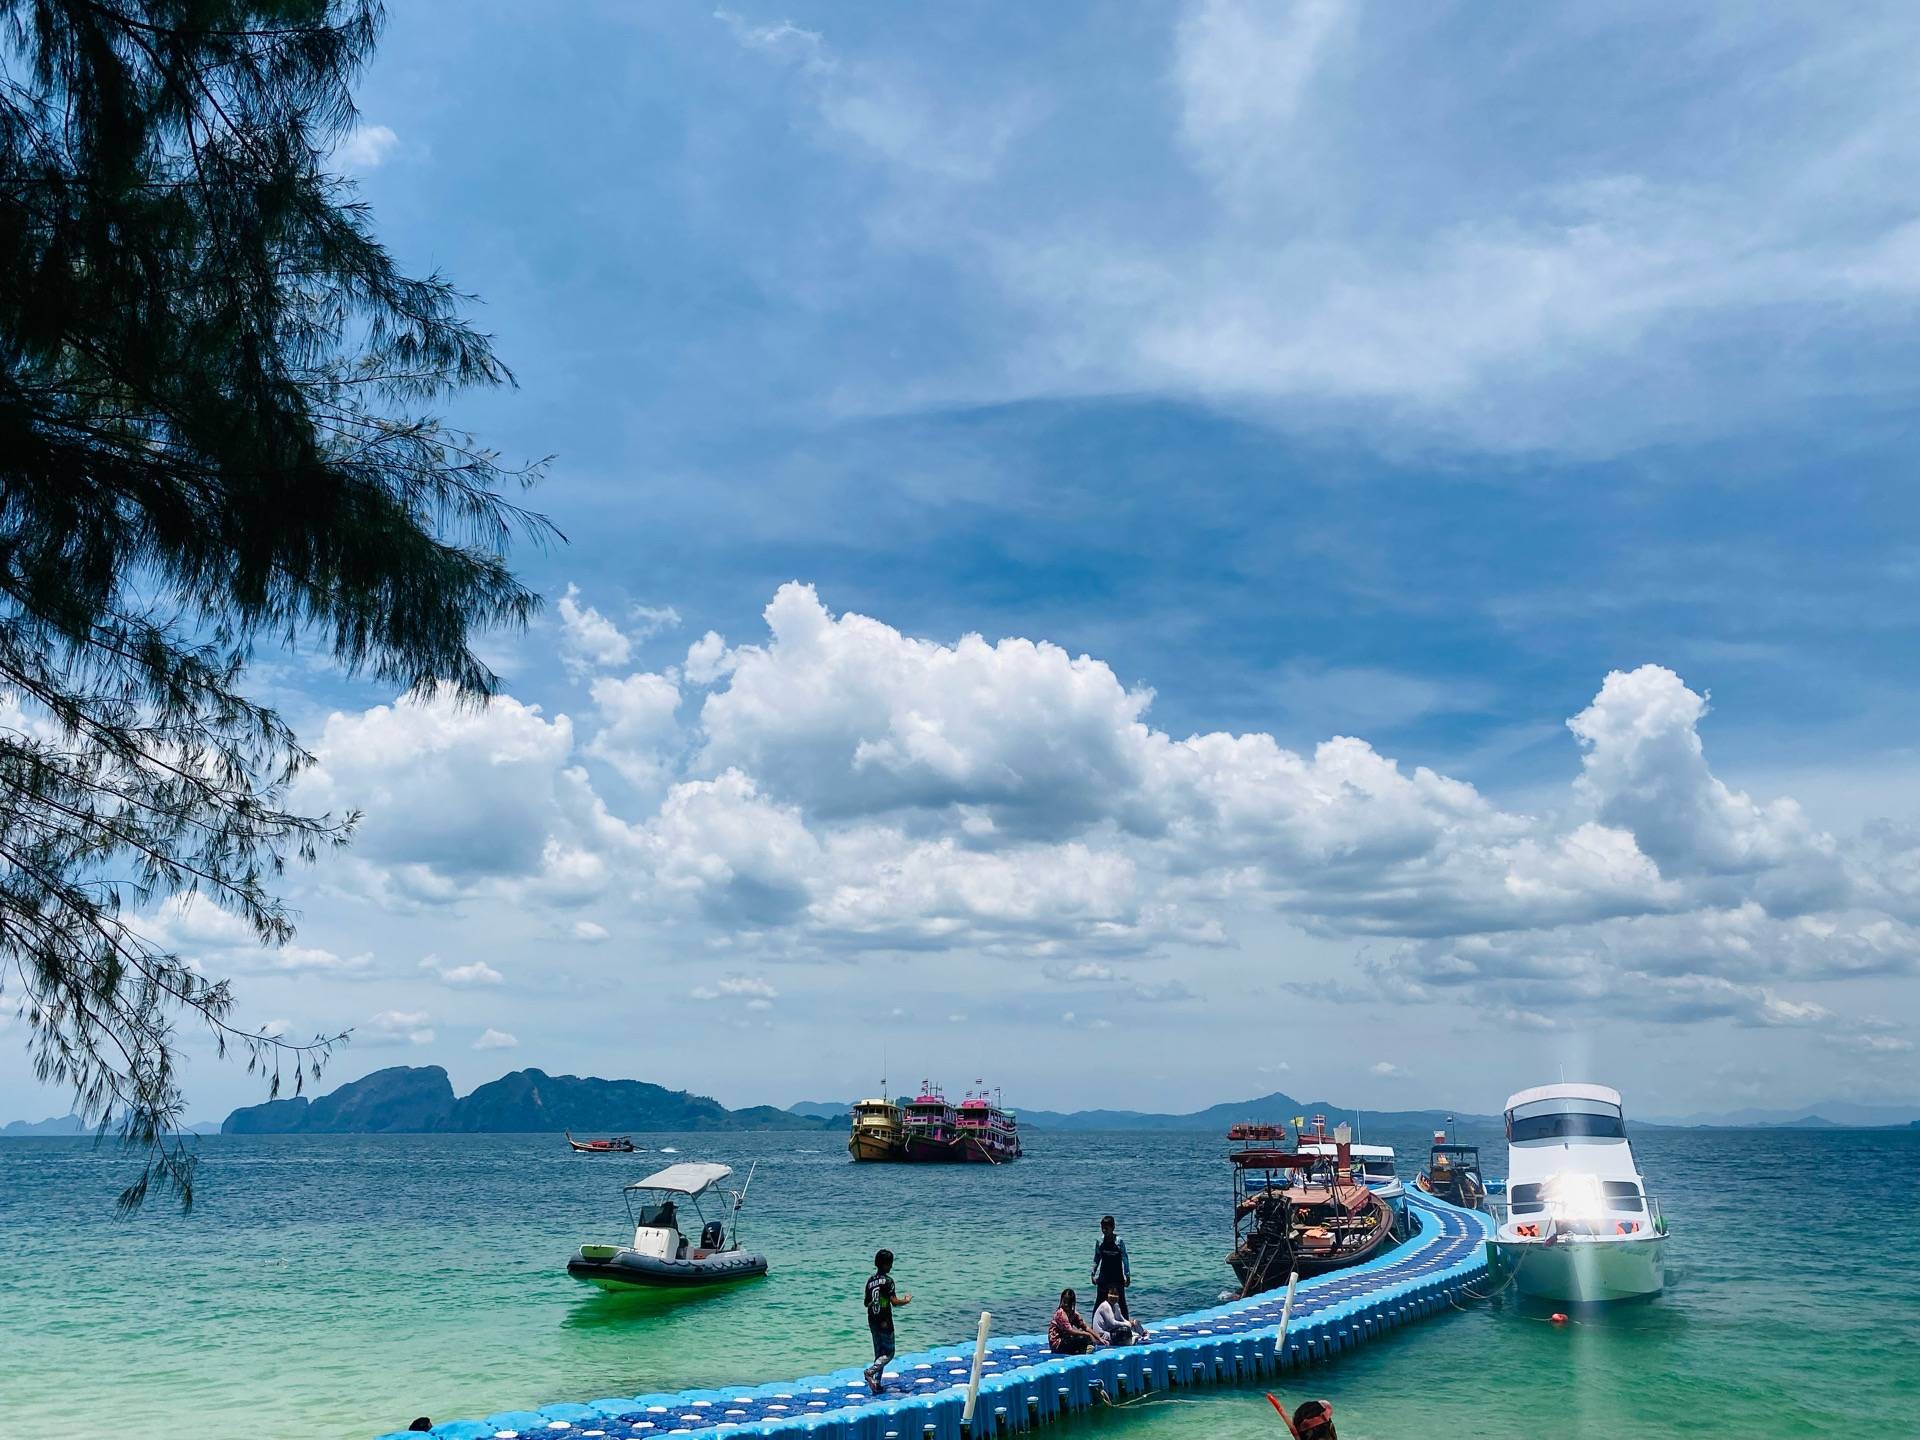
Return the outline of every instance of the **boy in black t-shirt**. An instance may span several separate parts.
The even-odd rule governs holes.
[[[874,1394],[882,1393],[885,1364],[896,1354],[893,1309],[911,1303],[911,1295],[898,1293],[891,1275],[894,1257],[890,1250],[882,1249],[875,1254],[875,1271],[865,1283],[864,1302],[873,1345],[874,1361],[864,1372],[869,1389]]]

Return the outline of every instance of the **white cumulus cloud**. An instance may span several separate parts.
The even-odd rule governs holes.
[[[458,988],[499,985],[504,981],[503,975],[484,961],[478,959],[462,964],[451,964],[434,955],[429,955],[420,962],[420,968],[431,972],[444,984]]]
[[[570,584],[557,605],[561,623],[560,657],[567,672],[577,680],[597,670],[623,666],[630,658],[632,647],[629,637],[597,609],[582,603],[578,586]]]
[[[368,810],[358,853],[375,899],[436,903],[493,892],[536,907],[631,905],[638,923],[692,924],[743,956],[939,951],[1038,958],[1044,978],[1131,1005],[1193,1000],[1194,990],[1165,958],[1233,945],[1247,916],[1273,912],[1326,941],[1368,941],[1359,961],[1383,998],[1454,1002],[1544,1032],[1581,1015],[1811,1029],[1887,1054],[1895,1038],[1796,986],[1920,972],[1920,831],[1887,824],[1848,838],[1821,831],[1790,798],[1756,798],[1724,783],[1706,760],[1707,699],[1658,664],[1612,673],[1569,723],[1568,786],[1531,813],[1501,806],[1468,783],[1344,735],[1295,751],[1262,732],[1173,735],[1151,724],[1151,691],[1123,685],[1103,661],[1028,638],[925,640],[863,615],[831,613],[811,586],[783,585],[767,607],[765,640],[728,648],[714,636],[697,713],[685,713],[673,673],[595,678],[593,751],[642,784],[620,805],[599,794],[578,761],[572,720],[505,697],[481,711],[429,695],[328,719],[303,788],[326,808]],[[430,967],[451,985],[489,983],[490,967]],[[554,919],[578,939],[605,938],[603,921]],[[712,984],[701,990],[746,1004],[774,999]],[[232,944],[232,920],[203,918]]]

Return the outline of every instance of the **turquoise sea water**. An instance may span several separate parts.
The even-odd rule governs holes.
[[[1134,1256],[1136,1312],[1149,1317],[1210,1304],[1228,1284],[1225,1144],[1217,1135],[1031,1135],[1028,1158],[1006,1168],[852,1166],[832,1134],[648,1136],[678,1156],[574,1157],[555,1136],[208,1137],[201,1203],[186,1218],[158,1203],[128,1222],[111,1213],[126,1161],[84,1139],[0,1140],[0,1434],[136,1434],[143,1440],[370,1436],[426,1413],[440,1420],[553,1401],[800,1376],[866,1360],[858,1293],[875,1246],[890,1245],[915,1304],[900,1316],[903,1349],[962,1340],[986,1307],[1001,1334],[1041,1329],[1062,1284],[1083,1284],[1098,1215],[1115,1211]],[[1920,1435],[1920,1132],[1641,1132],[1635,1147],[1673,1226],[1664,1297],[1559,1328],[1514,1307],[1480,1305],[1420,1323],[1291,1382],[1285,1398],[1331,1397],[1342,1437]],[[760,1163],[742,1233],[772,1260],[769,1278],[703,1298],[610,1298],[566,1278],[563,1260],[579,1240],[624,1238],[619,1184],[674,1158]],[[1260,1392],[1223,1390],[1108,1411],[1071,1429],[1148,1440],[1280,1433]],[[1424,1156],[1425,1132],[1373,1133],[1403,1156]],[[1505,1152],[1495,1137],[1469,1134],[1495,1164]]]

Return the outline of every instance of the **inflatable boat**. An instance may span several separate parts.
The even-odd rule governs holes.
[[[753,1176],[738,1192],[721,1187],[732,1175],[730,1167],[709,1163],[680,1163],[622,1188],[634,1230],[630,1245],[583,1243],[566,1264],[569,1275],[608,1291],[657,1288],[683,1288],[721,1284],[766,1274],[768,1267],[765,1256],[743,1250],[737,1241],[737,1218]],[[697,1240],[691,1242],[681,1227],[689,1222],[697,1227]]]
[[[693,1248],[684,1259],[664,1259],[627,1247],[583,1244],[568,1263],[568,1274],[613,1292],[633,1288],[687,1287],[719,1283],[766,1274],[768,1266],[764,1255],[736,1249],[716,1251]]]

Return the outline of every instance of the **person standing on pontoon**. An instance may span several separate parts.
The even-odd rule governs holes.
[[[864,1372],[870,1393],[882,1394],[885,1366],[897,1351],[892,1311],[911,1302],[911,1294],[898,1294],[891,1272],[895,1257],[891,1251],[883,1248],[875,1254],[875,1270],[866,1283],[864,1301],[873,1347],[874,1361]]]
[[[1125,1292],[1130,1283],[1130,1262],[1125,1242],[1117,1237],[1115,1217],[1109,1214],[1101,1218],[1101,1235],[1094,1248],[1091,1278],[1096,1295],[1112,1295],[1122,1317],[1130,1318]]]

